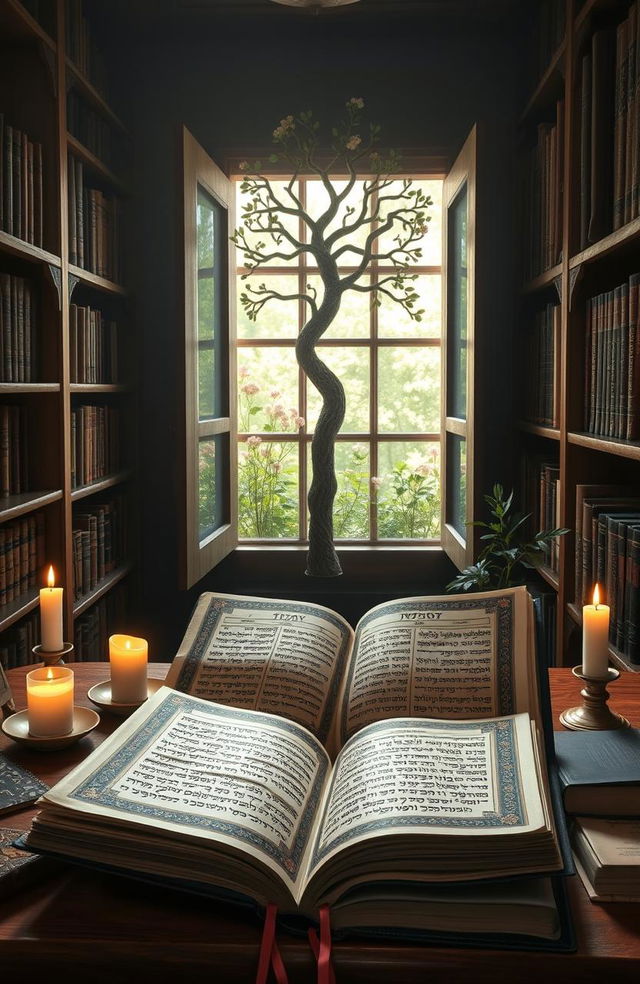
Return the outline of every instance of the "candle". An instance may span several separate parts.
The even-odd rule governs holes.
[[[607,677],[608,671],[608,643],[610,607],[599,602],[599,588],[596,583],[593,596],[593,604],[583,606],[583,645],[582,672],[584,676],[603,679]]]
[[[133,704],[146,700],[148,691],[147,676],[148,645],[146,640],[125,635],[120,634],[109,637],[109,653],[111,672],[111,698],[113,702]]]
[[[52,737],[68,734],[73,730],[74,716],[74,674],[70,668],[63,666],[49,666],[36,669],[29,672],[26,677],[27,707],[29,733],[36,737]]]
[[[48,587],[40,589],[40,611],[41,645],[42,649],[47,652],[57,652],[63,650],[63,613],[62,609],[63,589],[54,587],[55,578],[53,569],[50,565],[47,581]]]

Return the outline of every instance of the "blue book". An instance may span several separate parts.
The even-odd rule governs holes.
[[[636,729],[622,729],[613,731],[555,732],[556,760],[558,775],[562,789],[565,809],[568,813],[587,816],[620,817],[640,817],[640,731]]]

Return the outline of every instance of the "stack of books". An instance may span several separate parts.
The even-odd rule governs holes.
[[[43,247],[43,155],[41,143],[30,140],[27,134],[9,123],[1,111],[0,114],[0,229],[38,247]]]

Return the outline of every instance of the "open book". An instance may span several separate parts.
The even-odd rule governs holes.
[[[240,894],[263,906],[274,901],[281,911],[314,917],[320,905],[330,903],[334,928],[373,927],[513,933],[553,940],[560,932],[549,873],[563,868],[548,790],[540,728],[530,600],[524,588],[464,597],[407,599],[379,606],[363,617],[355,634],[338,615],[314,605],[218,595],[203,595],[164,686],[79,766],[44,796],[27,843],[34,849],[153,877],[177,878],[196,890]],[[324,743],[341,748],[333,765]]]

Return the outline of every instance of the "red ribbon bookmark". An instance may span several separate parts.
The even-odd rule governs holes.
[[[261,943],[256,978],[256,984],[267,984],[269,968],[273,968],[277,984],[288,984],[288,977],[275,938],[277,907],[274,903],[269,903],[267,908]]]
[[[317,984],[335,984],[335,976],[331,961],[331,943],[330,910],[328,905],[322,905],[319,910],[320,932],[320,941],[314,929],[308,929],[308,939],[317,962]]]

